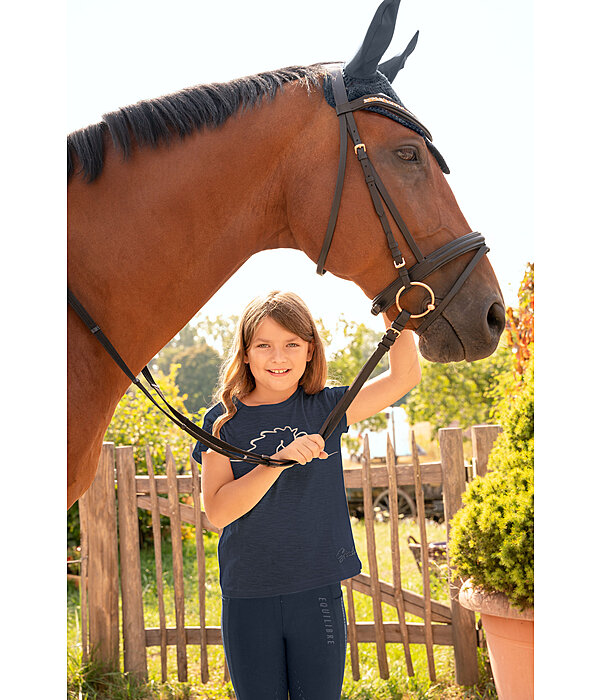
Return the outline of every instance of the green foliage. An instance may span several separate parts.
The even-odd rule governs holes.
[[[487,358],[477,361],[445,364],[422,361],[422,376],[420,384],[407,395],[405,402],[405,409],[411,425],[423,421],[428,421],[436,431],[451,424],[455,419],[463,428],[488,422],[495,406],[503,395],[511,372],[511,351],[504,345],[500,345],[494,354]]]
[[[218,379],[221,362],[220,355],[203,340],[193,346],[183,348],[173,355],[172,362],[179,365],[175,380],[181,393],[188,396],[184,401],[187,410],[195,412],[201,408],[207,408],[211,406],[212,398]]]
[[[222,315],[218,315],[213,319],[200,317],[195,326],[196,332],[196,338],[204,338],[209,345],[217,349],[222,358],[226,356],[234,337],[236,328],[239,320],[239,316],[233,315],[226,317]]]
[[[343,347],[334,353],[328,364],[329,377],[335,382],[342,386],[351,384],[360,371],[363,365],[373,353],[383,334],[379,334],[362,323],[348,321],[342,316],[339,326],[345,341]],[[360,430],[380,431],[387,427],[387,420],[383,414],[377,414],[357,424]],[[374,377],[389,369],[389,361],[386,354],[370,376]],[[352,438],[347,436],[343,436],[344,443],[351,447]]]
[[[463,495],[463,506],[451,522],[450,559],[459,576],[472,579],[473,583],[485,590],[503,592],[511,603],[519,607],[532,607],[534,599],[534,352],[532,331],[533,327],[533,267],[529,266],[522,286],[521,315],[511,315],[516,320],[507,332],[521,351],[515,354],[513,386],[494,414],[504,429],[490,454],[487,476],[472,480]]]
[[[342,348],[333,354],[328,364],[329,376],[341,385],[346,385],[351,383],[367,360],[374,351],[383,334],[379,334],[362,323],[347,321],[343,316],[339,323],[345,343]],[[386,354],[371,376],[376,376],[389,369],[389,362]]]
[[[478,478],[469,484],[464,500],[464,506],[451,521],[452,537],[450,543],[451,561],[459,576],[472,579],[473,583],[485,590],[504,593],[513,605],[521,607],[532,606],[534,598],[533,553],[533,468],[507,467],[506,469],[490,471],[484,478]]]
[[[117,445],[133,445],[137,474],[146,474],[145,446],[150,446],[155,474],[165,474],[166,445],[170,446],[176,463],[180,465],[189,464],[189,448],[194,440],[174,424],[157,408],[153,405],[147,397],[132,385],[118,404],[105,436],[105,441],[113,442]],[[184,405],[185,395],[180,395],[175,379],[179,365],[171,365],[169,373],[165,375],[160,370],[155,378],[159,387],[171,405],[187,415],[194,423],[201,425],[206,408],[202,408],[195,413],[189,413]]]
[[[170,373],[172,365],[180,365],[174,378],[180,393],[185,394],[184,403],[187,410],[194,412],[211,405],[212,396],[217,383],[221,361],[221,356],[214,348],[208,345],[205,336],[218,343],[229,342],[233,334],[234,324],[233,318],[225,319],[219,316],[215,321],[206,319],[188,323],[157,355],[153,360],[153,367],[159,369],[165,374]]]

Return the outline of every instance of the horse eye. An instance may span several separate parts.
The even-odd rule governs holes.
[[[405,146],[397,150],[397,153],[400,158],[405,161],[409,161],[414,162],[418,161],[418,151],[415,147],[409,146]]]

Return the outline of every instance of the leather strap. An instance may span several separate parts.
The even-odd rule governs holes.
[[[326,441],[344,415],[352,402],[383,356],[387,353],[410,318],[410,313],[404,309],[395,319],[383,337],[372,355],[362,368],[356,378],[326,419],[319,432]]]
[[[260,455],[240,449],[212,435],[195,424],[168,402],[154,380],[147,366],[142,370],[142,374],[148,383],[161,399],[168,410],[159,404],[146,387],[132,372],[98,325],[67,286],[67,298],[69,304],[120,368],[137,388],[141,390],[154,405],[176,425],[197,440],[208,446],[215,451],[231,459],[236,459],[268,466],[288,466],[296,463],[291,460],[278,460],[266,455]]]
[[[479,232],[471,232],[452,241],[437,249],[407,270],[411,280],[416,281],[421,281],[449,262],[458,257],[472,251],[482,249],[486,254],[489,250],[483,237]],[[374,298],[371,312],[375,315],[387,309],[394,304],[397,292],[403,285],[396,279]]]
[[[343,189],[346,164],[347,138],[347,130],[344,122],[340,119],[340,153],[336,183],[329,220],[317,266],[317,274],[324,275],[326,271],[324,268],[325,263],[331,244],[337,221]]]
[[[481,258],[490,250],[484,246],[479,249],[445,296],[441,302],[437,304],[435,310],[429,313],[421,322],[416,330],[417,335],[421,335],[438,316],[441,315],[446,307],[454,297]]]

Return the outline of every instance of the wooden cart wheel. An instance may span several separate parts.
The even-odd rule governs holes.
[[[397,489],[398,499],[398,509],[399,517],[401,518],[416,517],[416,508],[414,500],[407,492],[400,488]],[[387,520],[389,517],[389,489],[386,489],[377,496],[373,504],[374,509],[379,508],[380,516]]]

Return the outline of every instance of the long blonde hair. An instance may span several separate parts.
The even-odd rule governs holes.
[[[307,394],[315,394],[324,388],[327,378],[327,365],[323,343],[309,309],[301,298],[292,292],[273,291],[263,297],[257,297],[246,306],[238,323],[233,342],[225,362],[221,369],[218,386],[215,392],[215,399],[223,404],[225,411],[213,424],[213,434],[219,437],[221,426],[235,415],[237,410],[233,398],[241,399],[255,389],[255,381],[248,364],[244,362],[244,356],[251,343],[259,323],[266,318],[270,318],[303,340],[313,344],[313,353],[299,382]]]

